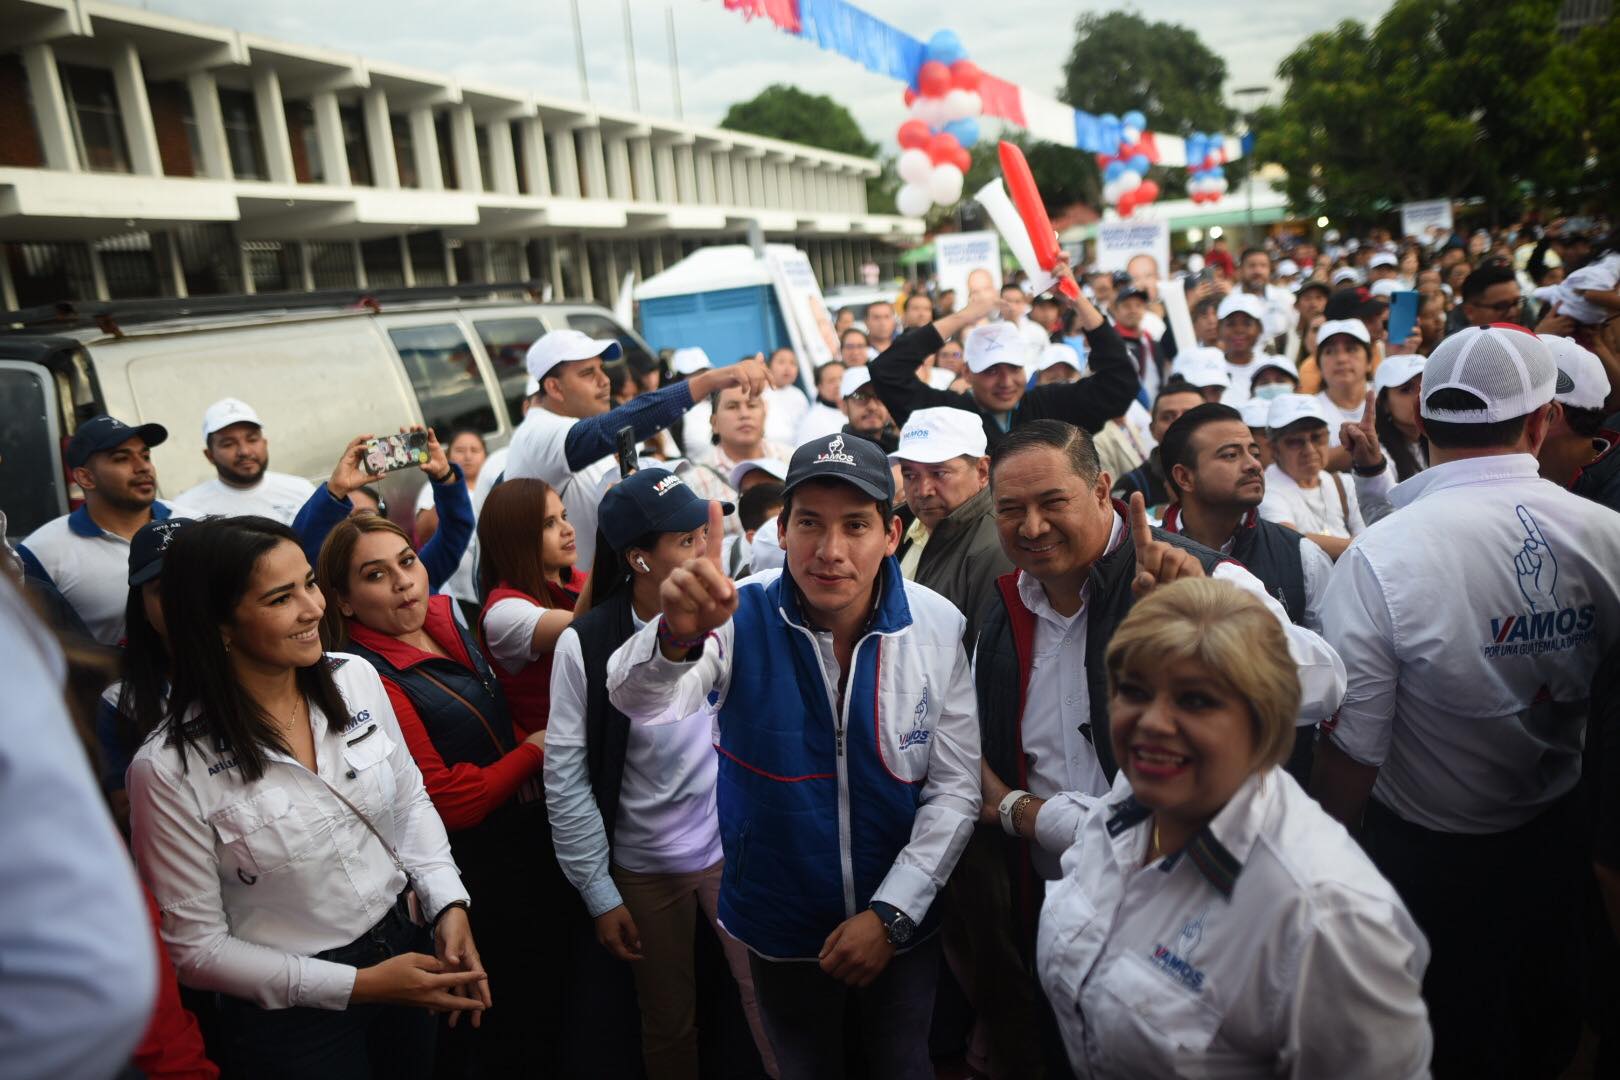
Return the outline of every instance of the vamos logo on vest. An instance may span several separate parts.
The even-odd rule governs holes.
[[[1589,641],[1593,637],[1596,613],[1595,605],[1567,606],[1560,603],[1557,596],[1558,566],[1554,551],[1528,509],[1521,505],[1515,508],[1525,537],[1512,560],[1519,590],[1530,610],[1491,618],[1489,622],[1490,638],[1480,649],[1486,658],[1531,655],[1568,650]]]

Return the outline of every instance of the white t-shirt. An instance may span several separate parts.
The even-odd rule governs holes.
[[[791,444],[796,447],[813,440],[839,433],[848,422],[846,415],[839,410],[816,400],[807,411],[800,423]]]
[[[1314,395],[1330,418],[1337,416],[1343,422],[1355,423],[1361,421],[1365,408],[1364,396],[1352,408],[1344,408],[1335,403],[1327,390],[1323,390]],[[1329,422],[1329,446],[1336,447],[1340,446],[1340,423]]]
[[[707,397],[694,402],[693,406],[682,418],[681,434],[686,458],[695,464],[704,464],[711,460],[715,448],[712,441],[713,431],[711,423],[712,407]]]
[[[791,384],[781,388],[774,388],[764,392],[763,397],[767,407],[765,426],[765,437],[768,441],[795,446],[794,438],[800,423],[810,406],[809,400],[798,386]]]
[[[217,478],[206,481],[182,493],[176,501],[204,515],[236,516],[254,515],[268,517],[290,526],[299,511],[316,489],[307,479],[293,475],[266,471],[257,484],[249,488],[234,487]]]
[[[564,448],[568,432],[578,420],[553,413],[542,406],[531,409],[511,440],[505,471],[507,478],[535,478],[543,480],[557,491],[576,533],[576,566],[589,570],[593,560],[597,525],[598,490],[601,479],[617,465],[611,453],[575,472],[569,469]]]
[[[507,597],[490,606],[482,618],[482,629],[490,654],[501,671],[510,676],[517,675],[539,656],[533,644],[534,629],[548,609],[528,599],[517,597]]]
[[[476,604],[479,600],[476,573],[478,553],[478,539],[475,531],[458,566],[442,587],[441,591],[457,599]],[[476,488],[468,485],[468,493],[475,522],[480,514],[483,502],[488,493],[488,484],[480,483]],[[415,512],[419,514],[426,510],[434,508],[433,487],[430,482],[421,487],[415,503]],[[480,480],[494,477],[498,474],[486,472],[490,461],[486,460],[485,469],[480,471]]]
[[[1248,363],[1239,365],[1228,360],[1226,367],[1231,384],[1223,393],[1220,399],[1220,403],[1234,407],[1239,407],[1252,398],[1250,383],[1253,375],[1273,354],[1257,349]]]
[[[1265,496],[1259,507],[1260,515],[1267,520],[1288,524],[1301,533],[1319,534],[1348,539],[1360,534],[1365,527],[1359,507],[1355,484],[1344,476],[1322,470],[1316,488],[1304,488],[1274,463],[1265,472]],[[1340,498],[1341,486],[1345,498]]]

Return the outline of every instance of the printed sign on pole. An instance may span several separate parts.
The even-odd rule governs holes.
[[[958,309],[964,306],[975,292],[987,289],[993,294],[998,293],[1002,282],[999,235],[992,230],[974,232],[939,234],[934,241],[937,278],[940,290],[955,289]]]
[[[1444,234],[1449,234],[1454,224],[1451,200],[1441,199],[1405,203],[1400,206],[1402,237],[1415,237],[1425,240],[1430,238],[1432,230],[1439,230]]]
[[[1170,237],[1168,221],[1143,218],[1099,222],[1097,226],[1096,268],[1108,272],[1124,270],[1132,257],[1144,254],[1152,256],[1157,262],[1158,277],[1167,274],[1170,261]]]

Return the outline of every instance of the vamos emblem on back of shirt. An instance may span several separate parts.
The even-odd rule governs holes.
[[[1528,509],[1520,504],[1516,510],[1525,537],[1512,559],[1519,590],[1529,610],[1492,617],[1489,621],[1490,639],[1480,647],[1487,658],[1529,655],[1568,650],[1589,641],[1594,635],[1595,605],[1565,606],[1558,601],[1558,565],[1555,553]]]

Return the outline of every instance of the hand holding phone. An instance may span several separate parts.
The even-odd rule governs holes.
[[[1392,293],[1387,335],[1388,342],[1397,345],[1403,344],[1411,335],[1416,324],[1421,298],[1417,291],[1403,290]]]
[[[361,461],[363,468],[371,475],[378,476],[403,469],[422,466],[429,461],[428,435],[424,429],[371,438],[364,443]]]

